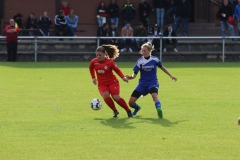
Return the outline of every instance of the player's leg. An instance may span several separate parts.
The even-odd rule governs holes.
[[[124,108],[128,115],[128,117],[132,117],[132,115],[131,111],[123,98],[121,98],[119,94],[120,92],[119,82],[117,82],[109,86],[110,94],[111,94],[114,101],[118,103],[117,104],[123,108]]]
[[[161,118],[163,117],[161,105],[161,103],[158,98],[158,88],[156,87],[151,87],[149,91],[152,96],[153,100],[155,104],[156,109],[158,114],[158,117]]]
[[[114,115],[112,116],[117,117],[118,113],[119,114],[111,97],[110,98],[110,93],[108,87],[106,86],[99,86],[98,88],[100,93],[104,100],[107,105],[113,110],[114,114]]]
[[[137,100],[142,94],[138,89],[141,87],[139,85],[132,93],[130,98],[129,101],[129,106],[133,108],[134,108],[134,110],[132,114],[133,114],[134,117],[141,108],[136,102]]]

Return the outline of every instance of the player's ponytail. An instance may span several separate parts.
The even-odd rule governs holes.
[[[117,46],[113,45],[102,45],[101,48],[102,46],[105,50],[105,52],[109,58],[114,59],[118,57],[119,55],[119,48],[118,50]]]
[[[153,45],[149,42],[144,43],[141,47],[146,47],[149,51],[153,51],[154,49],[154,45]]]

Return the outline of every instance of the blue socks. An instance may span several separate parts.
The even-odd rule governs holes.
[[[156,99],[155,104],[156,109],[161,108],[161,104],[159,100],[157,100]]]

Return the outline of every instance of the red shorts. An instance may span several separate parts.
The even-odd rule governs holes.
[[[120,91],[119,81],[117,81],[113,83],[108,85],[104,85],[98,86],[98,89],[101,95],[102,95],[103,92],[108,92],[112,95],[119,95]]]

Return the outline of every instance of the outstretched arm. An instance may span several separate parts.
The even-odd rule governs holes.
[[[124,80],[122,81],[128,82],[128,78],[127,77],[123,75],[122,71],[115,65],[113,68],[113,69],[118,75],[120,77]]]
[[[171,75],[168,71],[163,65],[162,67],[159,68],[168,75],[169,75],[172,80],[177,81],[177,78]]]

